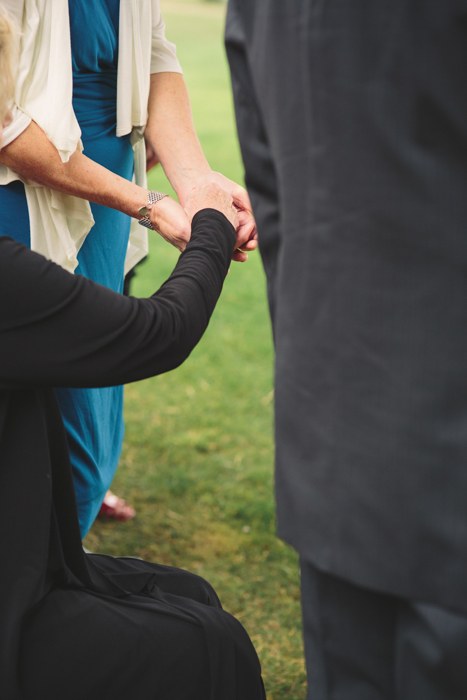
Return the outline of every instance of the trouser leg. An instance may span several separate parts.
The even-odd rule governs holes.
[[[335,577],[322,573],[310,564],[301,560],[301,584],[304,637],[308,682],[308,700],[393,700],[393,662],[395,613],[395,604],[392,598],[362,589]]]
[[[436,606],[408,601],[403,601],[399,608],[395,653],[396,669],[396,700],[467,700],[467,617]]]
[[[439,607],[369,590],[319,571],[309,563],[301,561],[302,601],[305,650],[309,685],[308,700],[467,700],[467,617]]]

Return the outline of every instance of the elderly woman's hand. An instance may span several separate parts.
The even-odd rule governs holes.
[[[250,241],[250,245],[246,246],[250,250],[257,248],[257,236],[256,223],[252,211],[251,203],[247,192],[244,188],[220,173],[212,171],[208,177],[209,180],[217,184],[228,192],[232,197],[233,202],[239,213],[239,226],[241,229],[238,236],[243,240],[245,246],[247,241]]]
[[[218,172],[212,171],[209,175],[205,176],[208,180],[218,185],[227,191],[231,195],[234,205],[239,213],[237,232],[237,248],[233,256],[233,260],[240,262],[245,262],[248,258],[247,252],[257,249],[257,234],[256,223],[252,211],[251,203],[247,191],[243,187]]]
[[[191,221],[188,217],[186,211],[172,198],[166,196],[151,207],[149,214],[152,226],[163,238],[181,251],[185,249],[191,234]]]
[[[216,209],[226,216],[237,232],[239,225],[239,216],[231,195],[226,190],[215,183],[207,180],[203,183],[193,188],[191,193],[185,201],[185,209],[190,221],[197,212],[203,209],[209,208]]]
[[[233,254],[233,260],[244,263],[248,258],[247,252],[257,249],[257,239],[256,224],[253,216],[249,198],[245,189],[214,170],[199,176],[192,185],[190,193],[183,203],[190,216],[192,216],[189,210],[199,193],[202,198],[206,193],[208,185],[213,185],[212,193],[218,189],[228,196],[225,201],[230,203],[229,212],[232,206],[237,214],[235,227],[237,235],[236,249]]]

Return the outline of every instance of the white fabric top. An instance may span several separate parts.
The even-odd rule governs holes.
[[[68,0],[0,0],[0,4],[8,10],[21,29],[18,72],[12,122],[4,131],[3,145],[10,143],[34,120],[45,131],[65,163],[77,148],[81,148],[81,132],[72,107],[72,74],[71,47]],[[117,136],[131,134],[135,155],[135,182],[146,187],[145,154],[143,134],[146,123],[151,72],[182,72],[174,45],[166,39],[159,0],[120,0],[119,57],[117,87]],[[88,202],[50,189],[26,180],[25,189],[29,212],[31,235],[31,247],[71,272],[76,268],[78,251],[94,222]],[[147,251],[147,231],[133,220],[125,267],[125,273],[145,256]],[[21,178],[10,169],[0,165],[0,186]]]

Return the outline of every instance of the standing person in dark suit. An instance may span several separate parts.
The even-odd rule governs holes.
[[[303,617],[310,699],[316,700],[465,700],[467,696],[467,134],[465,72],[467,57],[467,2],[365,0],[316,2],[308,0],[230,0],[226,29],[239,135],[268,281],[276,350],[276,482],[279,534],[297,549],[301,558]]]

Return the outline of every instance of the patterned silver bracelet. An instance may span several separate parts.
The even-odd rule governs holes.
[[[145,206],[141,207],[138,211],[138,215],[143,217],[139,219],[139,224],[145,227],[150,229],[155,230],[150,220],[149,213],[153,205],[164,198],[168,196],[164,193],[155,191],[148,191],[147,198],[147,202]]]

